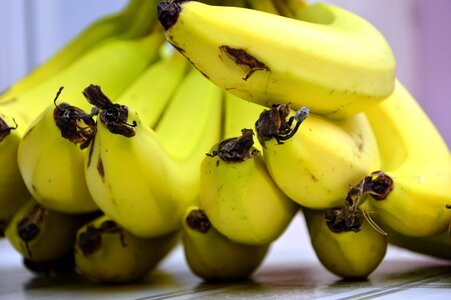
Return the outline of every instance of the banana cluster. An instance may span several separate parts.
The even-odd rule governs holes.
[[[94,281],[118,283],[141,280],[178,246],[183,247],[187,265],[194,274],[205,281],[229,281],[250,277],[261,266],[271,247],[299,213],[304,215],[313,248],[324,268],[342,278],[365,279],[383,262],[389,242],[412,250],[449,259],[451,212],[451,154],[440,134],[415,100],[395,77],[395,61],[390,46],[378,30],[367,21],[339,7],[323,3],[310,4],[300,0],[273,0],[149,1],[131,0],[123,10],[94,22],[50,59],[13,85],[0,98],[0,230],[24,259],[24,266],[39,275],[52,275],[75,271]]]

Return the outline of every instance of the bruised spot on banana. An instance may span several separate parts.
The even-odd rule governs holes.
[[[243,69],[246,75],[242,78],[245,82],[252,76],[254,72],[259,71],[266,71],[271,72],[270,68],[253,56],[249,54],[249,53],[242,49],[234,48],[225,45],[219,46],[220,54],[224,53],[228,59],[232,60],[236,65]],[[223,56],[220,55],[219,58],[223,60]]]

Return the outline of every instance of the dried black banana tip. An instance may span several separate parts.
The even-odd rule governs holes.
[[[157,8],[157,12],[158,18],[164,29],[167,30],[173,25],[177,22],[179,14],[181,10],[180,2],[181,3],[186,1],[174,0],[169,0],[167,1],[162,1],[158,4]]]

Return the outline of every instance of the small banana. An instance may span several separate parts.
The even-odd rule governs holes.
[[[211,6],[195,1],[162,1],[158,6],[158,17],[165,30],[166,39],[177,49],[201,72],[214,83],[229,92],[249,101],[258,103],[268,107],[275,103],[284,104],[290,103],[295,110],[307,105],[312,112],[334,118],[342,118],[361,112],[385,99],[393,92],[395,77],[395,60],[391,49],[384,37],[374,26],[360,17],[333,5],[322,3],[315,3],[302,9],[297,20],[256,10],[236,7]]]
[[[89,190],[95,201],[102,211],[131,233],[140,237],[152,237],[175,231],[181,226],[180,221],[186,207],[197,201],[199,190],[199,164],[210,145],[219,138],[221,122],[222,96],[221,90],[200,75],[196,70],[192,70],[180,84],[155,131],[141,122],[140,117],[132,108],[111,103],[98,87],[90,87],[84,91],[89,101],[101,109],[97,122],[96,133],[85,162],[85,172]]]
[[[342,210],[338,209],[331,209],[327,211],[319,210],[313,210],[304,208],[303,212],[313,248],[318,258],[324,267],[335,275],[348,279],[364,279],[370,275],[381,263],[386,253],[388,243],[387,236],[383,234],[374,228],[361,216],[359,220],[358,228],[357,230],[354,223],[350,226],[342,225],[346,222],[340,219]],[[339,221],[341,226],[336,226]]]
[[[77,270],[86,277],[96,281],[112,283],[120,283],[136,281],[141,279],[158,265],[171,251],[177,243],[179,235],[178,232],[171,233],[158,237],[145,239],[136,237],[121,227],[109,217],[103,215],[92,221],[86,224],[78,230],[75,246],[75,262]]]
[[[33,198],[45,208],[65,213],[85,213],[95,211],[99,209],[90,195],[85,179],[84,168],[84,160],[87,153],[86,148],[94,135],[95,123],[91,115],[85,113],[79,109],[64,102],[56,105],[60,90],[55,99],[55,106],[47,108],[35,121],[20,142],[17,153],[17,160],[22,177]]]
[[[73,250],[77,230],[85,223],[95,216],[91,214],[83,215],[70,215],[49,210],[38,204],[37,202],[30,198],[14,215],[7,227],[5,233],[8,240],[11,244],[23,257],[36,263],[53,261],[64,256]]]
[[[206,281],[229,281],[243,279],[251,276],[264,260],[269,248],[268,244],[259,246],[251,245],[246,245],[233,242],[218,232],[209,220],[205,212],[196,206],[193,206],[188,208],[183,218],[182,235],[183,248],[186,260],[191,271],[197,276]]]
[[[172,53],[167,57],[163,58],[151,65],[119,96],[115,102],[120,103],[124,105],[133,107],[140,115],[142,122],[154,129],[157,125],[170,101],[172,96],[178,85],[182,80],[187,71],[188,67],[186,61],[177,51]]]
[[[371,172],[380,168],[380,161],[377,143],[369,123],[365,115],[361,113],[342,120],[334,120],[309,113],[308,108],[302,108],[293,114],[289,105],[275,105],[262,113],[256,124],[257,137],[263,146],[263,156],[268,170],[275,182],[288,197],[303,206],[314,209],[324,209],[341,206],[343,195],[347,194],[349,186]]]
[[[16,157],[18,146],[20,141],[20,137],[16,130],[16,125],[14,121],[0,114],[0,169],[2,173],[0,177],[0,236],[4,236],[4,230],[16,211],[31,197],[27,189],[21,176]]]
[[[411,236],[430,236],[439,234],[446,231],[451,221],[451,194],[446,187],[451,186],[451,159],[448,148],[442,137],[426,114],[405,87],[398,80],[394,93],[385,101],[365,112],[376,136],[381,156],[381,172],[373,173],[374,189],[374,197],[369,198],[370,210],[375,212],[382,228],[385,224],[401,234]]]
[[[227,95],[226,101],[225,122],[225,136],[228,137],[212,147],[210,153],[205,156],[201,165],[201,178],[200,197],[201,207],[205,211],[214,227],[223,235],[235,242],[253,245],[264,245],[276,240],[284,231],[298,210],[298,205],[286,197],[280,189],[275,185],[266,169],[265,164],[260,151],[253,147],[253,130],[241,127],[241,136],[230,137],[237,129],[237,125],[252,126],[261,111],[261,107],[252,103],[246,103],[242,100]]]

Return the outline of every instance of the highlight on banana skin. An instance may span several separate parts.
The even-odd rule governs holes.
[[[45,62],[16,82],[0,96],[0,233],[22,258],[23,266],[37,276],[56,277],[75,273],[94,282],[109,283],[127,283],[145,281],[170,257],[177,246],[182,248],[187,269],[201,281],[224,283],[252,278],[270,258],[271,249],[295,219],[302,215],[312,247],[319,261],[318,271],[357,281],[369,279],[383,263],[389,244],[443,259],[451,259],[451,153],[439,131],[412,95],[395,76],[396,61],[390,46],[383,35],[367,20],[336,5],[298,0],[199,0],[130,0],[121,11],[96,20]]]

